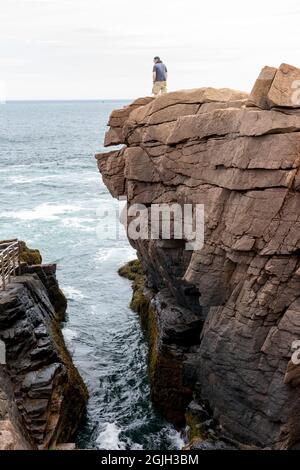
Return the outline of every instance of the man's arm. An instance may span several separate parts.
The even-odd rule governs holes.
[[[153,75],[152,73],[153,77],[153,82],[157,81],[156,80],[156,67],[154,64],[153,69]]]
[[[168,71],[166,65],[165,68],[165,72],[166,82],[168,78]]]

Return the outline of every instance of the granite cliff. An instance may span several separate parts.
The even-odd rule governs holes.
[[[300,368],[291,361],[292,342],[300,339],[300,106],[295,83],[300,79],[300,70],[283,63],[279,68],[264,67],[250,95],[235,90],[206,88],[173,92],[154,98],[142,98],[111,114],[104,146],[124,144],[119,149],[96,155],[100,172],[113,197],[127,196],[128,204],[143,203],[150,211],[152,203],[205,204],[205,237],[203,249],[191,251],[185,249],[185,239],[129,239],[136,249],[145,275],[145,289],[139,283],[140,300],[135,308],[141,312],[150,340],[149,370],[151,376],[153,401],[174,423],[181,424],[190,415],[198,430],[205,431],[213,427],[220,437],[239,446],[282,449],[297,448],[300,444]]]
[[[57,448],[62,443],[66,443],[74,435],[85,407],[87,396],[87,390],[66,348],[60,327],[67,305],[66,300],[58,285],[56,277],[56,265],[44,265],[38,251],[29,249],[21,242],[21,273],[13,279],[4,292],[0,290],[0,340],[5,346],[5,362],[0,365],[0,450],[40,449]]]

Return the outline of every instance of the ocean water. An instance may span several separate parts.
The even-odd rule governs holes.
[[[182,441],[178,432],[154,411],[150,401],[149,385],[146,362],[147,349],[136,314],[128,308],[131,296],[130,282],[118,276],[117,269],[127,261],[135,257],[135,253],[124,237],[118,240],[114,236],[114,217],[112,216],[107,230],[111,236],[103,237],[103,222],[99,213],[112,199],[102,181],[97,169],[94,153],[104,150],[102,144],[109,114],[113,109],[123,106],[126,102],[106,101],[99,102],[12,102],[0,107],[0,239],[16,237],[26,241],[29,246],[40,249],[45,263],[58,262],[58,280],[68,299],[67,319],[63,326],[65,339],[74,361],[86,383],[90,394],[87,411],[77,435],[77,445],[82,448],[105,449],[175,449],[182,447]]]

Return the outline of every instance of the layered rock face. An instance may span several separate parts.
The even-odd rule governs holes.
[[[155,360],[160,382],[156,388],[168,388],[170,394],[182,391],[187,386],[197,401],[209,409],[224,435],[245,444],[266,448],[286,449],[296,447],[300,440],[300,367],[291,362],[292,342],[300,338],[300,106],[295,96],[300,69],[283,64],[279,69],[268,67],[263,70],[250,95],[232,90],[206,88],[169,93],[158,97],[141,99],[111,115],[105,145],[125,144],[121,149],[96,156],[103,179],[113,197],[126,195],[129,203],[143,203],[150,209],[154,203],[205,204],[205,238],[203,248],[192,251],[185,250],[185,239],[129,240],[137,251],[146,274],[148,286],[154,291],[151,308],[155,310],[157,334],[156,350],[165,358],[171,356],[178,345],[184,348],[181,363],[182,374],[172,384],[164,370],[171,362]],[[193,323],[195,315],[204,327],[190,343],[178,341],[178,327]],[[171,319],[169,309],[176,320],[176,329],[164,325]]]
[[[0,292],[0,339],[5,345],[7,362],[0,367],[0,387],[3,397],[3,411],[0,420],[0,432],[4,433],[4,440],[0,437],[4,449],[46,449],[62,442],[67,442],[76,430],[87,400],[87,390],[66,349],[60,327],[59,322],[66,308],[66,301],[58,286],[55,274],[56,265],[29,265],[25,263],[22,266],[23,274],[14,278],[5,291]]]

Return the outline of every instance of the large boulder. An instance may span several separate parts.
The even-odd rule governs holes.
[[[290,65],[283,63],[278,69],[266,66],[262,70],[250,94],[248,104],[253,105],[263,109],[270,109],[275,107],[282,108],[300,108],[300,69]]]

